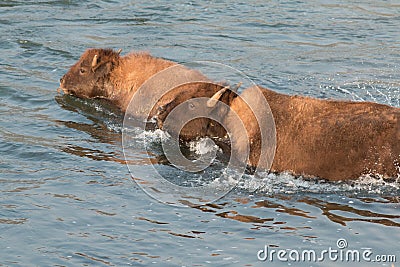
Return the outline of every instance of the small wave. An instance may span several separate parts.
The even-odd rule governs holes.
[[[349,96],[351,100],[356,101],[370,101],[380,103],[397,107],[400,107],[400,84],[393,82],[388,82],[377,80],[358,80],[344,83],[340,85],[319,85],[322,90],[336,91],[346,96]]]

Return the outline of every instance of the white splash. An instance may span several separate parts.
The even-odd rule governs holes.
[[[191,152],[193,152],[198,155],[204,155],[208,154],[212,152],[218,152],[222,150],[215,144],[215,143],[212,139],[208,138],[202,138],[197,141],[193,141],[189,142],[189,148]]]
[[[262,174],[261,177],[256,177],[246,174],[238,184],[238,188],[252,192],[254,191],[266,193],[279,193],[292,194],[301,192],[312,193],[323,193],[346,192],[362,192],[380,194],[385,192],[388,193],[400,190],[400,180],[399,178],[393,181],[386,181],[381,178],[376,178],[368,176],[360,177],[359,179],[348,181],[330,182],[318,179],[305,179],[302,177],[295,177],[292,175],[287,173],[273,174]]]
[[[137,127],[137,131],[133,133],[135,138],[139,139],[140,140],[145,140],[155,142],[161,142],[170,139],[171,137],[168,133],[159,129],[157,129],[153,131],[143,131],[142,129],[138,128]]]

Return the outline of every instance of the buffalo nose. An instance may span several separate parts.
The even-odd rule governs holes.
[[[63,83],[65,75],[61,78],[60,79],[60,83]]]

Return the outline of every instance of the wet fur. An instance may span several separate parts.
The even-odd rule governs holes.
[[[289,171],[297,175],[315,176],[330,180],[338,180],[355,179],[366,174],[380,175],[386,178],[391,178],[399,176],[400,150],[400,109],[380,104],[368,102],[354,102],[331,100],[322,100],[313,98],[280,94],[263,88],[262,93],[267,100],[273,113],[276,129],[277,147],[271,170],[276,172]],[[244,107],[240,98],[236,98],[231,104],[232,109],[240,114],[246,125],[250,125],[251,114]],[[251,149],[249,165],[256,166],[260,151],[259,144]],[[259,133],[249,126],[250,138],[259,138]],[[260,168],[266,167],[261,158]]]
[[[236,92],[228,91],[219,99],[231,107],[231,111],[210,109],[209,112],[219,112],[224,124],[229,128],[233,149],[241,154],[245,152],[248,142],[250,146],[250,154],[247,163],[249,167],[256,167],[274,172],[290,172],[295,175],[302,175],[306,177],[317,177],[333,181],[338,180],[356,179],[363,175],[370,174],[379,175],[385,178],[395,178],[399,176],[400,150],[400,109],[380,104],[369,102],[358,102],[316,99],[308,97],[284,95],[264,88],[260,88],[263,95],[268,102],[272,113],[276,129],[276,150],[272,165],[264,157],[260,158],[261,150],[261,135],[256,117],[244,100],[252,102],[251,107],[255,110],[260,109],[263,102],[256,99],[254,90],[258,88],[247,88],[238,98]],[[196,128],[204,130],[203,135],[222,138],[226,137],[226,132],[220,125],[208,120],[206,126]],[[239,131],[234,113],[238,115],[246,128],[247,136]],[[269,116],[261,116],[261,120],[266,121]],[[197,108],[208,109],[206,106]],[[193,113],[199,112],[194,109]]]

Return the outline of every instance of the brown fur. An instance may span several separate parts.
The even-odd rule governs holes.
[[[331,180],[338,180],[355,179],[365,174],[379,174],[386,178],[394,178],[399,174],[400,152],[400,109],[380,104],[368,102],[357,102],[322,100],[298,96],[290,96],[276,93],[266,89],[262,91],[270,106],[275,120],[277,145],[276,152],[271,169],[278,172],[290,171],[298,175],[315,176]],[[259,133],[254,131],[254,123],[247,118],[253,118],[247,109],[242,107],[243,102],[240,98],[236,98],[231,105],[233,111],[237,112],[244,121],[250,134],[250,138],[259,138]],[[249,165],[256,166],[260,147],[254,147],[251,151]],[[262,158],[259,167],[266,167]],[[245,97],[249,92],[245,92],[241,95]]]
[[[70,94],[82,98],[104,98],[108,99],[118,106],[122,111],[126,111],[130,100],[134,94],[146,80],[158,72],[176,64],[170,61],[153,57],[146,53],[132,53],[122,57],[119,53],[109,49],[88,49],[63,77],[60,81],[60,87],[66,94]],[[96,54],[98,58],[96,67],[91,66],[93,59]]]
[[[130,106],[129,112],[138,117],[142,118],[143,115],[148,115],[151,119],[157,112],[159,107],[171,103],[178,93],[182,101],[196,97],[211,96],[223,87],[218,84],[214,84],[198,71],[191,70],[168,60],[153,57],[147,53],[131,53],[125,56],[120,56],[119,52],[114,51],[110,49],[87,49],[80,58],[60,80],[60,88],[66,94],[70,94],[82,98],[103,98],[112,102],[125,113],[134,95],[143,84],[156,74],[170,67],[175,66],[180,75],[170,75],[162,80],[156,79],[154,85],[139,98],[139,103],[135,102],[135,107]],[[164,95],[163,93],[161,98],[157,97],[165,84],[176,85],[174,89]],[[145,106],[155,98],[157,105],[150,107],[150,115],[143,111]],[[195,129],[188,124],[184,129]],[[92,66],[94,57],[97,58],[95,66]],[[193,130],[190,130],[190,135],[196,134]],[[176,106],[180,102],[174,101]],[[182,134],[183,139],[186,137]],[[194,81],[189,83],[186,81]]]
[[[262,169],[269,169],[274,172],[288,171],[294,174],[322,178],[334,181],[338,180],[355,179],[365,174],[376,174],[388,178],[394,178],[399,175],[400,151],[400,109],[380,104],[368,102],[354,102],[316,99],[307,97],[285,95],[266,89],[261,89],[262,94],[268,102],[273,116],[276,128],[276,150],[272,165],[264,157],[260,158],[261,148],[261,136],[258,123],[254,114],[244,100],[251,103],[251,107],[255,110],[259,109],[262,102],[255,98],[255,88],[248,88],[238,98],[234,92],[227,91],[220,99],[231,107],[231,111],[221,113],[224,123],[230,130],[233,148],[240,153],[246,149],[246,144],[250,142],[250,154],[247,164],[253,167],[257,166]],[[208,121],[208,127],[204,127],[206,134],[215,133],[221,137],[226,133],[221,127]],[[247,136],[238,133],[238,123],[234,117],[235,112],[246,127]],[[267,120],[269,116],[262,116],[261,121]],[[217,111],[209,109],[210,114]]]

